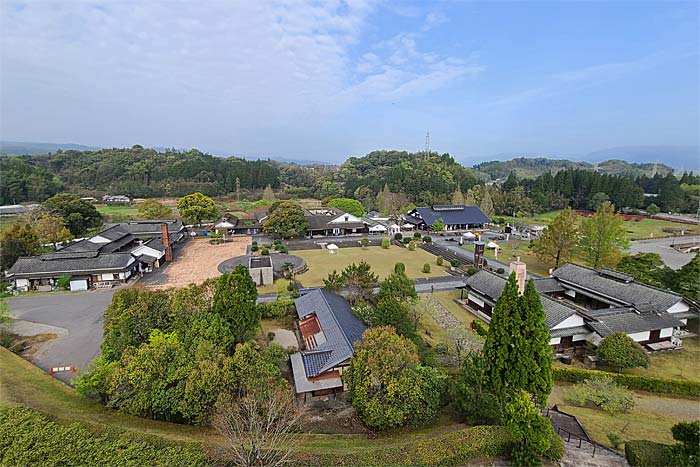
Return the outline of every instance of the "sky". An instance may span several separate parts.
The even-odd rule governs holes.
[[[215,154],[337,162],[378,149],[423,150],[429,132],[431,149],[473,162],[500,154],[570,156],[622,145],[698,145],[700,129],[700,2],[648,1],[456,2],[346,0],[306,1],[77,1],[24,2],[0,1],[0,136],[2,140],[84,144],[94,146],[132,146],[195,148]]]

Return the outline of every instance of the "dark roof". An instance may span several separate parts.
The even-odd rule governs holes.
[[[585,325],[580,326],[563,328],[559,329],[550,329],[550,337],[552,338],[570,336],[585,334],[591,333],[591,329]]]
[[[684,324],[671,314],[664,311],[660,313],[651,312],[641,313],[631,307],[620,307],[595,310],[589,310],[585,313],[593,319],[586,323],[602,337],[608,336],[617,332],[623,332],[628,334],[677,327],[682,327]]]
[[[431,225],[437,220],[441,218],[446,225],[461,224],[483,224],[491,222],[489,218],[481,210],[478,206],[464,206],[460,205],[448,206],[435,205],[430,207],[418,207],[412,212],[418,214],[427,225]],[[406,216],[406,220],[410,222],[410,216]]]
[[[552,275],[559,280],[583,289],[601,297],[612,304],[627,306],[633,305],[639,309],[658,311],[665,311],[683,299],[680,295],[636,282],[627,282],[611,278],[610,270],[598,271],[571,263],[567,263],[554,271]]]
[[[117,253],[99,254],[95,252],[56,252],[56,253],[33,257],[20,257],[8,272],[6,276],[29,276],[47,274],[74,274],[92,271],[116,271],[125,270],[135,260],[130,253]]]
[[[262,256],[258,257],[253,255],[250,259],[250,268],[268,268],[272,267],[272,262],[270,256]]]
[[[154,257],[149,255],[143,254],[137,257],[138,260],[147,264],[153,264],[158,259]]]
[[[323,208],[305,209],[304,214],[308,222],[308,230],[323,230],[335,228],[364,228],[365,224],[362,222],[353,222],[351,221],[338,223],[330,225],[328,223],[344,215],[349,214],[337,208],[329,207]]]
[[[361,341],[365,327],[354,315],[347,301],[338,295],[321,289],[316,289],[294,300],[299,318],[303,318],[314,313],[319,322],[326,341],[314,349],[302,352],[302,358],[305,372],[307,377],[315,377],[341,363],[353,355],[355,342]]]
[[[126,231],[117,224],[110,227],[102,231],[95,235],[109,240],[109,242],[101,243],[91,241],[91,239],[84,239],[69,245],[59,250],[61,252],[66,252],[97,251],[101,253],[111,253],[116,252],[133,242],[138,238]]]
[[[159,251],[163,251],[164,250],[164,246],[162,242],[162,238],[160,237],[155,237],[151,239],[142,244],[151,248]]]
[[[131,221],[115,224],[106,224],[107,229],[118,225],[123,230],[134,235],[146,235],[161,236],[161,225],[164,223],[168,224],[168,233],[173,234],[179,232],[185,228],[180,220],[166,219],[152,219],[150,220],[139,220]]]
[[[475,274],[466,278],[465,281],[467,288],[489,298],[495,303],[503,292],[507,280],[498,275],[485,270],[481,270]],[[568,318],[576,314],[576,310],[562,302],[548,297],[540,292],[540,297],[546,316],[545,322],[550,328],[559,324]]]
[[[534,278],[532,279],[536,288],[539,293],[543,294],[559,292],[564,292],[565,290],[559,283],[556,279],[549,277],[547,278]]]

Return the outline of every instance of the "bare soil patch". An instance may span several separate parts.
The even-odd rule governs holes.
[[[181,249],[172,263],[167,266],[163,274],[165,280],[161,283],[151,287],[156,288],[185,287],[193,283],[200,283],[207,279],[222,275],[216,267],[222,262],[227,259],[245,254],[247,246],[251,243],[251,237],[236,237],[229,241],[216,245],[210,244],[206,238],[197,238],[188,240],[186,245]]]

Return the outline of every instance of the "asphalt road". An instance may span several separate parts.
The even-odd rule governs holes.
[[[47,371],[52,367],[71,366],[81,369],[86,368],[90,361],[99,355],[103,334],[102,315],[111,302],[115,289],[82,292],[57,292],[8,298],[7,302],[13,315],[18,319],[23,330],[29,334],[34,327],[35,333],[46,332],[46,326],[34,326],[34,322],[61,328],[66,331],[59,333],[59,337],[40,344],[31,359],[35,365]],[[70,372],[54,374],[59,379],[67,383],[73,376]]]
[[[631,242],[630,254],[643,253],[655,253],[660,255],[665,263],[671,268],[675,270],[679,269],[684,265],[691,261],[695,254],[694,252],[690,253],[684,253],[671,247],[674,244],[680,244],[700,242],[700,237],[694,236],[685,236],[687,237],[665,238],[635,241]]]

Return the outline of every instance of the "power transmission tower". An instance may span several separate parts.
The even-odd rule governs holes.
[[[426,133],[425,148],[425,152],[426,156],[430,154],[430,139],[429,132]]]

